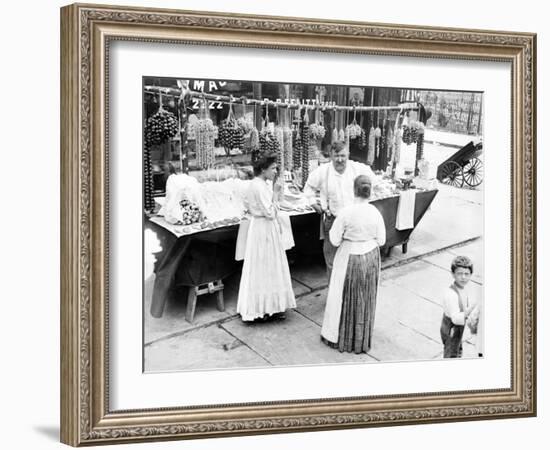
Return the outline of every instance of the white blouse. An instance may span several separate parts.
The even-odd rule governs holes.
[[[277,217],[277,210],[273,200],[273,194],[272,183],[263,180],[260,178],[256,177],[251,181],[246,193],[244,202],[249,213],[255,217],[264,217],[272,220]]]
[[[343,240],[370,243],[369,247],[374,248],[374,244],[381,246],[385,244],[386,238],[386,232],[383,217],[376,207],[369,203],[367,199],[357,199],[354,204],[344,207],[336,218],[330,231],[329,235],[331,243],[335,246],[340,246]]]
[[[355,199],[353,186],[355,178],[360,175],[366,175],[374,182],[375,176],[370,167],[362,163],[350,160],[347,162],[345,171],[341,174],[335,170],[332,162],[321,165],[310,174],[304,187],[304,193],[311,203],[316,203],[315,197],[318,191],[320,194],[321,205],[324,210],[329,210],[335,216],[339,215],[341,209],[349,205],[353,204]]]

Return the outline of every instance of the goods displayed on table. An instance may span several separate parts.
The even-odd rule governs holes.
[[[284,211],[296,211],[300,212],[311,211],[312,209],[309,204],[309,200],[304,196],[299,187],[294,184],[289,183],[285,183],[282,198],[279,202],[279,208]]]
[[[182,210],[182,215],[181,222],[185,225],[189,225],[193,223],[202,222],[202,213],[199,207],[196,203],[192,202],[186,198],[185,198],[180,201],[180,206]]]

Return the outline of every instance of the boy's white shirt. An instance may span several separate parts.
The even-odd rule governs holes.
[[[459,297],[455,290],[449,287],[445,291],[443,297],[443,311],[446,316],[450,318],[454,325],[465,325],[465,313],[460,311]],[[457,287],[457,290],[462,294],[461,296],[464,302],[464,310],[465,310],[472,305],[475,304],[475,300],[467,286],[461,289]]]

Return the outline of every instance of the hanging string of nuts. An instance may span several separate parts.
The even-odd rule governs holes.
[[[307,110],[305,110],[302,125],[301,131],[302,149],[302,186],[305,186],[305,184],[309,175],[309,163],[310,159],[309,138],[309,119],[308,115]]]
[[[200,118],[194,125],[196,144],[196,155],[198,168],[199,167],[203,169],[212,167],[215,162],[215,155],[214,151],[215,145],[215,141],[218,137],[218,128],[213,123],[209,116],[207,100],[203,99],[199,112]]]

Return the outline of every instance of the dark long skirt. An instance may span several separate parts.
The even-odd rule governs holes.
[[[349,258],[343,290],[342,306],[339,329],[338,343],[330,343],[323,338],[324,342],[334,348],[338,348],[342,352],[349,352],[360,353],[369,351],[371,346],[375,314],[380,265],[380,253],[378,247],[363,255],[350,255]]]

